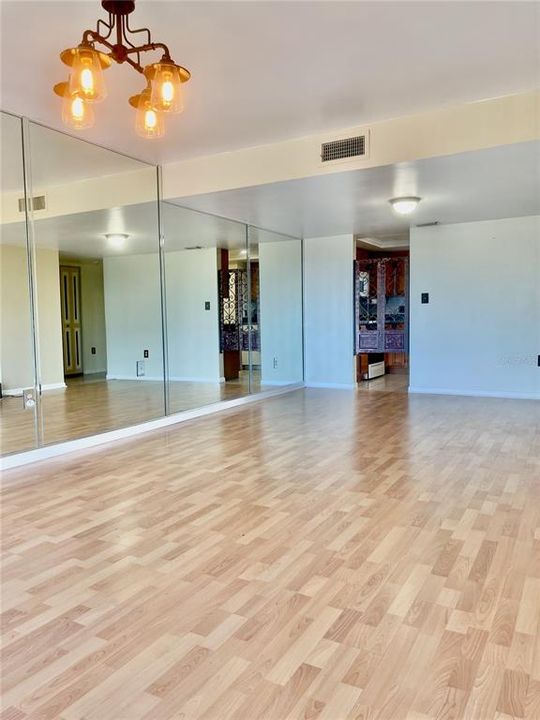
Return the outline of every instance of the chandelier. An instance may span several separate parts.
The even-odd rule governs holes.
[[[129,104],[136,110],[135,127],[138,134],[146,138],[158,138],[164,134],[164,115],[168,113],[179,113],[183,110],[182,85],[190,79],[190,71],[174,63],[165,44],[152,41],[150,30],[146,28],[131,29],[128,16],[135,10],[135,0],[102,0],[102,6],[108,14],[108,20],[98,19],[95,30],[84,30],[80,45],[65,50],[59,55],[62,62],[71,68],[68,80],[54,85],[54,92],[63,99],[62,118],[65,124],[74,129],[93,127],[94,121],[93,105],[103,100],[107,95],[102,73],[115,61],[120,64],[126,63],[144,76],[146,84],[140,93],[129,98]],[[160,51],[162,55],[160,61],[143,66],[142,54],[151,51]],[[135,44],[135,36],[142,34],[145,41],[142,45]],[[108,52],[99,51],[95,45],[104,47]]]

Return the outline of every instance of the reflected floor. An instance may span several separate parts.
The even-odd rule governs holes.
[[[357,386],[359,391],[366,392],[391,392],[395,393],[408,392],[409,379],[409,375],[408,371],[398,371],[396,372],[388,373],[381,377],[359,382]]]
[[[121,380],[108,380],[103,376],[83,376],[67,380],[67,389],[43,392],[41,403],[43,444],[54,443],[107,431],[161,417],[164,413],[163,383],[153,381]],[[248,372],[241,372],[238,380],[219,384],[187,382],[170,382],[170,408],[173,413],[192,409],[224,400],[229,400],[248,394]],[[26,450],[35,447],[34,415],[32,411],[22,409],[22,397],[7,397],[0,399],[0,428],[2,440],[2,454]],[[256,374],[253,384],[253,392],[260,392],[260,380]]]

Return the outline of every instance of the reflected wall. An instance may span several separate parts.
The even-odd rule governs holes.
[[[4,454],[108,431],[249,394],[271,386],[302,382],[302,328],[301,241],[159,200],[157,168],[23,119],[3,114],[1,120],[3,146],[10,149],[2,154],[1,320],[1,371],[2,393],[0,416]]]
[[[36,372],[32,328],[33,322],[30,298],[30,281],[29,250],[26,239],[27,231],[22,144],[22,122],[20,118],[1,112],[0,119],[1,147],[0,159],[1,173],[2,223],[0,227],[0,347],[1,419],[1,454],[31,449],[37,444]],[[23,392],[28,402],[26,409],[23,404]]]
[[[256,264],[258,272],[252,274],[257,287],[252,289],[253,303],[256,303],[256,310],[253,314],[253,324],[257,329],[258,344],[253,354],[257,353],[261,386],[277,386],[300,383],[303,379],[302,300],[302,244],[299,239],[256,228],[250,228],[250,260],[252,267]]]

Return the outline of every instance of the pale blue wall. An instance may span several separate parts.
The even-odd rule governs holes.
[[[353,235],[341,235],[332,237],[309,238],[304,240],[304,285],[305,383],[312,386],[355,387],[353,345],[353,266],[355,247]]]
[[[412,391],[528,397],[540,397],[540,369],[537,365],[537,357],[540,352],[540,216],[524,217],[411,229],[411,284],[410,387]],[[422,305],[420,299],[421,292],[430,292],[430,303]]]

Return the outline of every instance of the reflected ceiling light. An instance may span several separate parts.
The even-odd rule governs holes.
[[[65,123],[76,130],[93,126],[93,113],[91,105],[104,99],[107,95],[103,73],[114,61],[119,64],[127,63],[145,77],[146,86],[139,95],[132,97],[128,102],[137,109],[136,131],[145,138],[160,138],[164,133],[163,113],[179,113],[183,110],[182,84],[190,79],[190,72],[172,61],[167,44],[153,42],[148,28],[134,29],[130,27],[128,16],[135,10],[135,0],[102,0],[101,5],[108,14],[108,20],[98,19],[95,30],[84,30],[80,45],[64,50],[60,56],[63,63],[70,67],[69,81],[56,84],[53,91],[63,98],[62,118]],[[159,60],[143,67],[141,53],[158,51],[163,54]],[[137,33],[145,33],[145,43],[137,46],[134,41]],[[105,48],[109,52],[102,52],[96,48],[96,44]]]
[[[104,235],[110,246],[114,248],[122,248],[126,243],[130,235],[123,233],[108,233]]]
[[[421,199],[420,197],[412,196],[408,196],[404,197],[400,197],[391,199],[389,201],[392,206],[393,210],[397,213],[402,215],[406,215],[412,213],[417,207]]]

